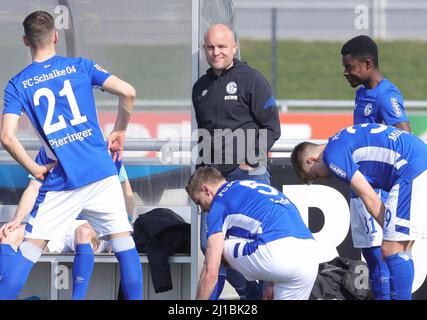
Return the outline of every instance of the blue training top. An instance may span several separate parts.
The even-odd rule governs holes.
[[[306,239],[313,237],[310,231],[304,223],[295,205],[283,194],[276,189],[269,185],[249,180],[226,182],[220,188],[216,194],[207,217],[207,233],[208,237],[219,232],[223,232],[226,238],[231,236],[255,240],[247,244],[243,251],[244,255],[250,254],[256,250],[259,245],[285,237],[292,237]]]
[[[355,107],[353,115],[353,124],[356,125],[366,123],[382,123],[388,125],[395,125],[402,122],[408,121],[404,106],[403,98],[398,88],[387,79],[383,78],[375,88],[367,89],[363,86],[356,91],[355,102]],[[389,193],[382,191],[381,196],[384,201],[387,197]],[[351,190],[350,194],[352,198],[357,198],[357,195]],[[377,193],[380,190],[376,189]]]
[[[417,137],[405,131],[391,126],[387,126],[380,124],[363,124],[346,128],[329,138],[328,143],[324,150],[323,159],[331,173],[344,182],[350,183],[355,171],[358,170],[364,175],[373,188],[378,188],[389,191],[398,178],[402,179],[408,182],[412,181],[413,179],[427,169],[427,147],[425,143]]]
[[[406,115],[402,96],[398,88],[387,79],[382,79],[375,88],[367,89],[362,85],[356,92],[355,101],[355,107],[353,115],[354,125],[365,123],[383,123],[387,125],[394,125],[398,123],[409,121]]]
[[[4,114],[10,113],[20,115],[25,112],[28,116],[49,158],[58,160],[58,164],[55,168],[56,175],[49,175],[44,183],[46,189],[59,191],[75,189],[118,173],[108,152],[106,142],[99,126],[92,87],[101,87],[110,74],[97,64],[90,60],[83,58],[69,58],[56,55],[43,62],[34,62],[10,80],[4,91]]]

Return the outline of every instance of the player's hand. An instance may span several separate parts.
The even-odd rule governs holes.
[[[274,298],[274,282],[268,282],[268,283],[265,288],[263,292],[263,295],[262,300],[273,300]]]
[[[254,170],[254,168],[245,163],[243,163],[239,165],[239,168],[243,170],[248,171]]]
[[[54,162],[49,164],[47,164],[42,166],[38,165],[34,168],[34,172],[31,172],[31,173],[36,179],[40,180],[44,180],[49,171],[55,166],[57,165],[57,161]]]
[[[21,221],[15,220],[13,220],[3,225],[0,229],[0,231],[1,237],[8,238],[11,232],[15,231],[17,229],[21,226]]]
[[[112,131],[107,140],[108,146],[108,148],[111,154],[112,158],[114,162],[117,160],[122,160],[122,152],[124,147],[125,137],[125,131]]]

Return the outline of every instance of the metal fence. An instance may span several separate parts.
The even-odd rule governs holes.
[[[415,40],[427,40],[427,2],[423,0],[305,0],[298,1],[291,0],[234,0],[234,4],[240,38],[246,38],[268,40],[275,34],[278,39],[327,40],[341,41],[360,34],[366,34],[377,39],[388,40],[408,39]]]
[[[354,100],[329,100],[290,99],[286,100],[276,100],[280,112],[299,112],[303,111],[326,112],[335,111],[348,112],[352,112],[354,108]],[[161,110],[169,112],[177,111],[182,112],[189,112],[188,109],[192,103],[189,99],[178,100],[156,99],[137,99],[135,102],[135,111],[157,111]],[[405,100],[405,107],[408,113],[427,112],[427,100]],[[103,100],[97,100],[97,107],[102,111],[115,111],[117,108],[117,100],[105,99]]]
[[[299,1],[285,0],[272,0],[268,1],[256,0],[234,0],[234,5],[237,24],[238,35],[240,39],[246,39],[270,41],[271,45],[270,55],[271,82],[273,93],[277,93],[277,44],[279,40],[286,40],[293,39],[307,41],[344,41],[361,34],[368,35],[376,39],[385,40],[416,40],[427,41],[427,3],[423,0],[414,0],[410,1],[400,0],[303,0]]]

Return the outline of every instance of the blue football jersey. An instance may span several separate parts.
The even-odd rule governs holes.
[[[408,119],[406,115],[402,96],[398,88],[387,79],[383,79],[374,89],[366,89],[363,85],[356,91],[355,102],[355,107],[353,116],[354,120],[354,124],[371,123],[383,123],[387,125],[394,125],[398,123],[408,121]]]
[[[310,231],[304,223],[295,205],[284,195],[272,186],[254,181],[245,180],[224,183],[218,191],[212,203],[211,208],[207,216],[207,233],[208,237],[219,232],[223,232],[226,238],[231,236],[255,240],[247,245],[249,246],[244,249],[244,254],[249,254],[255,251],[258,245],[282,238],[287,237],[293,237],[305,239],[313,237]]]
[[[427,147],[425,143],[417,137],[405,131],[391,126],[387,126],[380,124],[363,124],[343,129],[329,139],[327,144],[324,150],[323,157],[324,162],[331,172],[339,179],[345,182],[349,183],[357,169],[364,175],[373,188],[378,188],[389,191],[398,178],[410,182],[427,168]]]
[[[118,173],[107,149],[107,145],[102,132],[99,126],[92,87],[101,87],[110,74],[101,67],[92,61],[84,58],[70,58],[57,55],[43,62],[34,62],[10,80],[4,91],[4,114],[10,113],[20,115],[25,112],[30,120],[47,154],[50,159],[58,160],[56,171],[58,175],[49,175],[44,183],[45,188],[58,191],[74,189]]]
[[[51,191],[51,185],[62,184],[63,171],[61,166],[54,166],[48,174],[48,179],[42,181],[37,179],[30,174],[28,178],[40,181],[43,184],[41,188],[42,191]],[[54,160],[48,157],[46,152],[43,147],[40,148],[35,160],[39,165],[46,165],[55,162]],[[123,164],[123,161],[117,159],[114,164],[117,171],[116,174],[118,174],[120,182],[123,182],[129,179],[128,178],[127,173]],[[51,181],[50,185],[46,185],[45,182],[47,180]]]

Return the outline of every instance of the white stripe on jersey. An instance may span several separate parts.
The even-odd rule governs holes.
[[[378,147],[364,147],[357,149],[353,152],[352,156],[356,164],[362,161],[373,161],[387,163],[394,166],[396,163],[397,159],[399,159],[401,155],[395,151],[386,148]],[[404,164],[406,163],[402,163],[399,168]],[[398,162],[400,162],[405,159],[403,159]]]
[[[407,227],[409,228],[411,224],[412,223],[408,220],[396,217],[394,217],[395,219],[395,224],[398,225],[402,226]]]
[[[234,226],[247,230],[251,233],[254,234],[258,233],[261,234],[262,232],[261,223],[262,222],[257,220],[246,215],[242,214],[238,213],[240,214],[233,214],[227,215],[224,221],[223,227],[222,230],[224,234],[225,235],[228,229],[229,229]]]
[[[399,168],[408,163],[407,160],[403,159],[401,160],[400,160],[397,162],[396,163],[394,166],[397,170],[401,169]]]

